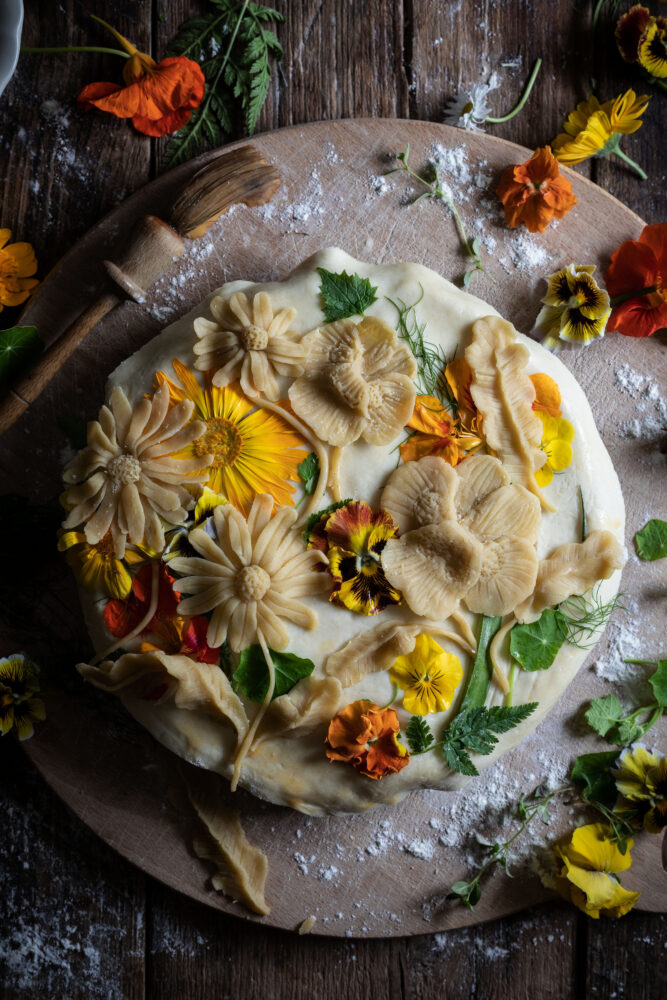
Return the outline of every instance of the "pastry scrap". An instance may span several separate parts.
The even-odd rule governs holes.
[[[477,711],[505,712],[512,628],[598,586],[613,596],[623,561],[623,504],[611,464],[589,421],[577,421],[587,401],[565,368],[483,304],[417,264],[370,267],[332,249],[322,252],[279,287],[233,283],[122,365],[110,379],[109,402],[89,426],[87,446],[65,470],[65,528],[77,541],[77,565],[94,566],[110,550],[131,582],[110,592],[107,579],[90,571],[80,576],[97,656],[78,670],[91,684],[122,697],[124,705],[167,746],[202,769],[188,793],[206,832],[196,851],[217,866],[213,885],[265,914],[266,857],[245,839],[237,813],[221,802],[214,771],[263,798],[313,814],[356,812],[397,801],[413,789],[459,787],[456,759],[436,751],[466,698],[481,626],[493,618],[492,677],[474,685]],[[539,676],[513,664],[513,706],[546,708],[555,702],[586,655],[572,648]],[[392,303],[413,301],[420,332],[444,363],[432,395],[416,395],[425,355],[406,339]],[[318,268],[335,270],[338,282],[351,281],[346,309],[331,321],[335,308],[317,292]],[[509,723],[493,751],[479,743],[468,748],[481,767],[511,748],[520,736]],[[354,313],[353,286],[372,279],[374,293]],[[558,423],[569,442],[554,461],[551,421]],[[579,491],[590,497],[585,541],[579,533]],[[413,743],[416,732],[432,735],[432,746]]]

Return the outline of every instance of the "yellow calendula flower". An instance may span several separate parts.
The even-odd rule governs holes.
[[[535,322],[535,328],[543,337],[542,343],[547,349],[558,350],[562,345],[561,341],[582,345],[586,345],[603,336],[611,311],[609,295],[599,287],[593,276],[596,269],[594,265],[578,265],[574,263],[547,277],[547,292],[542,300],[543,306]]]
[[[667,757],[652,753],[640,743],[622,752],[613,773],[619,797],[615,811],[621,815],[627,816],[635,827],[644,829],[655,834],[660,833],[667,825]]]
[[[35,696],[40,690],[36,672],[36,667],[24,654],[15,654],[0,660],[0,735],[5,735],[14,729],[20,740],[28,739],[33,733],[33,722],[45,720],[45,709],[43,701]]]
[[[85,535],[82,531],[66,531],[58,538],[58,550],[66,553],[66,558],[80,585],[91,591],[104,591],[109,597],[124,600],[129,596],[133,580],[126,566],[141,564],[147,557],[147,553],[128,547],[122,560],[115,555],[113,539],[110,531],[96,544],[89,544]]]
[[[297,466],[308,453],[303,440],[280,416],[260,408],[232,384],[219,388],[212,384],[210,373],[205,373],[203,388],[194,373],[178,360],[173,360],[173,366],[179,380],[180,386],[159,371],[156,376],[159,385],[167,383],[172,403],[191,398],[195,405],[193,417],[207,424],[204,435],[177,452],[175,457],[185,460],[211,453],[213,459],[207,484],[210,490],[224,497],[245,515],[249,513],[254,497],[260,494],[270,494],[278,507],[294,504],[295,489],[290,483],[299,481]]]
[[[619,144],[621,134],[632,134],[642,126],[641,118],[647,108],[649,99],[647,95],[637,96],[632,89],[616,98],[601,104],[595,96],[577,105],[577,109],[570,114],[564,125],[564,130],[551,144],[554,155],[562,163],[572,166],[592,157],[601,157],[616,154],[646,180],[645,172],[621,150]]]
[[[413,651],[396,659],[390,671],[390,680],[404,691],[403,700],[403,707],[413,715],[425,715],[435,712],[445,711],[451,704],[455,693],[462,680],[463,672],[460,660],[454,655],[445,651],[427,633],[421,633],[417,637]]]
[[[547,461],[540,469],[536,470],[535,477],[537,484],[541,487],[548,486],[552,481],[555,472],[561,472],[571,464],[573,455],[571,444],[574,438],[574,428],[570,422],[564,418],[555,418],[543,411],[535,411],[543,426],[543,434],[540,448],[547,456]]]
[[[613,876],[628,869],[631,864],[630,850],[634,842],[630,840],[625,854],[621,853],[617,845],[611,842],[609,829],[602,824],[590,824],[574,830],[570,837],[556,846],[554,856],[561,869],[555,880],[555,887],[560,894],[589,916],[597,919],[601,916],[620,917],[629,911],[639,899],[640,894],[623,888]]]
[[[10,229],[0,227],[0,312],[7,306],[16,306],[22,304],[30,295],[39,282],[32,277],[37,271],[37,261],[32,246],[25,242],[10,244],[12,234]]]

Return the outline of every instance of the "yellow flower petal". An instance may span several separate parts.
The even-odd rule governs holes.
[[[559,850],[563,856],[568,858],[576,865],[587,867],[592,870],[613,873],[618,873],[627,870],[631,864],[630,849],[635,845],[632,839],[628,839],[628,849],[625,854],[621,853],[617,844],[611,842],[607,829],[602,823],[584,825],[574,830],[569,844]]]
[[[573,455],[571,445],[565,441],[558,439],[553,441],[546,447],[546,451],[548,459],[547,463],[553,472],[560,472],[567,468],[571,463]]]
[[[553,480],[553,470],[548,462],[539,469],[535,471],[535,479],[539,487],[543,488],[549,485]]]
[[[605,873],[597,871],[589,871],[573,864],[566,858],[564,859],[567,880],[583,894],[583,900],[575,893],[570,894],[572,901],[584,912],[595,919],[601,915],[619,917],[628,912],[635,904],[641,894],[626,889]]]
[[[427,633],[420,633],[417,637],[414,648],[411,653],[398,657],[389,672],[390,679],[404,691],[403,707],[412,714],[421,715],[444,711],[451,705],[455,693],[463,678],[463,671],[459,658],[445,651]]]

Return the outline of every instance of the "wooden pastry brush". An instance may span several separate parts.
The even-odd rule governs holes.
[[[130,298],[141,305],[145,304],[146,292],[184,250],[183,237],[195,239],[204,235],[212,224],[234,204],[260,205],[269,201],[281,183],[279,172],[263,158],[255,147],[249,144],[216,157],[190,179],[173,204],[168,224],[155,216],[144,216],[139,222],[115,260],[101,262],[108,280],[100,296],[45,352],[33,368],[12,387],[0,405],[0,434],[4,433],[28,408],[97,323],[119,303]]]

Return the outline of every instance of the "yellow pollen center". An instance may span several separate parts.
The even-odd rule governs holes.
[[[108,463],[107,470],[108,475],[111,480],[113,489],[117,490],[126,485],[137,482],[140,479],[142,470],[140,462],[134,456],[127,454],[118,455]]]
[[[194,451],[197,457],[209,454],[213,455],[213,467],[221,467],[232,466],[236,461],[241,453],[243,445],[243,439],[237,427],[230,421],[220,417],[215,417],[206,421],[207,430],[194,444]]]
[[[472,101],[468,101],[464,106],[462,110],[462,115],[470,114],[474,109],[474,105]]]
[[[241,600],[245,602],[254,601],[261,601],[269,589],[271,584],[271,580],[269,575],[261,566],[255,565],[250,565],[242,568],[238,573],[236,577],[235,584],[236,596]]]
[[[267,330],[252,324],[244,328],[241,335],[245,349],[248,351],[255,350],[260,351],[265,350],[268,344],[268,335]]]

